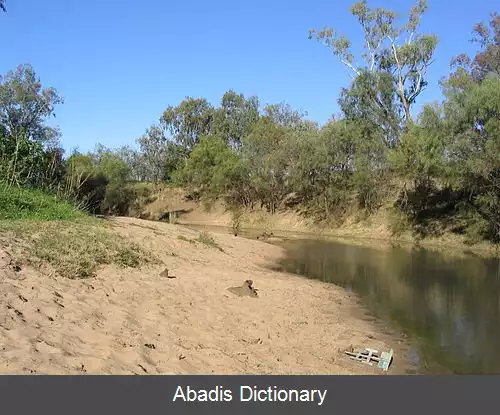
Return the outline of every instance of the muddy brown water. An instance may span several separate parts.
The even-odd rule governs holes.
[[[415,364],[415,372],[420,372],[424,366],[426,373],[485,374],[500,374],[500,261],[496,259],[485,259],[469,254],[458,256],[420,248],[389,247],[380,249],[349,244],[331,239],[308,239],[300,237],[271,242],[286,249],[286,256],[274,269],[336,284],[357,294],[366,308],[376,317],[387,323],[397,332],[403,332],[415,349],[410,351],[408,358]],[[249,233],[241,232],[241,236],[253,238],[260,233],[253,231]]]

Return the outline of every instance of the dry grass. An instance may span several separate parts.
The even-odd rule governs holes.
[[[192,243],[192,244],[201,243],[207,246],[218,249],[222,252],[224,252],[224,251],[219,245],[215,239],[209,232],[204,231],[199,234],[198,238],[194,239],[190,239],[182,235],[177,236],[177,240],[178,239],[182,241]]]
[[[220,247],[215,239],[209,232],[204,231],[202,232],[201,232],[197,239],[195,241],[202,243],[210,247],[218,249],[222,252],[224,250]]]
[[[94,276],[99,266],[114,263],[124,267],[136,268],[145,263],[156,261],[139,246],[112,232],[103,222],[95,219],[86,218],[81,220],[71,221],[30,221],[8,220],[0,221],[0,231],[4,245],[12,245],[13,252],[18,261],[34,266],[47,265],[56,273],[67,278],[86,278]]]

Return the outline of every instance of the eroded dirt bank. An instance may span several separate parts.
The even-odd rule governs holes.
[[[271,271],[267,267],[283,254],[280,248],[265,243],[217,233],[214,238],[222,250],[192,240],[198,238],[198,233],[179,226],[127,218],[113,219],[116,231],[130,238],[156,254],[165,263],[141,269],[123,269],[109,266],[99,271],[95,279],[73,280],[43,275],[36,270],[25,268],[14,274],[4,266],[8,257],[8,250],[0,251],[0,373],[74,374],[78,373],[113,374],[358,374],[382,373],[378,369],[349,360],[342,351],[351,345],[386,350],[394,348],[396,354],[393,368],[388,373],[401,373],[403,357],[395,339],[388,334],[381,334],[379,325],[365,319],[355,296],[333,285]],[[240,285],[250,278],[258,290],[259,298],[236,296],[226,289]],[[159,276],[166,266],[173,279]]]
[[[237,221],[242,229],[276,233],[291,232],[302,233],[317,237],[321,236],[347,239],[352,243],[368,245],[372,247],[398,245],[411,248],[416,245],[435,250],[448,252],[452,250],[454,254],[460,255],[469,252],[488,258],[495,257],[500,257],[500,250],[499,246],[483,241],[471,246],[465,242],[465,235],[458,235],[447,229],[442,229],[440,234],[433,236],[429,235],[423,239],[417,237],[409,229],[396,236],[391,229],[391,223],[394,219],[391,205],[380,208],[376,213],[367,217],[363,214],[358,217],[361,212],[353,212],[346,217],[342,224],[315,223],[311,217],[300,215],[292,210],[281,210],[275,214],[271,214],[261,209],[256,209],[252,211],[245,211]],[[180,224],[202,226],[232,227],[235,223],[234,217],[221,202],[216,202],[207,208],[201,204],[186,200],[185,193],[182,189],[174,188],[165,188],[156,192],[154,201],[142,205],[140,210],[133,215],[146,219],[155,220],[165,220],[165,214],[169,212],[175,212],[174,221]]]

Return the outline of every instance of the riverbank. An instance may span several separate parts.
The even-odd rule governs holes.
[[[72,280],[55,275],[44,275],[36,269],[24,266],[14,274],[6,272],[5,259],[0,269],[1,292],[0,341],[2,345],[1,373],[73,374],[82,373],[111,374],[379,374],[381,370],[349,360],[342,352],[350,346],[375,348],[381,350],[395,349],[395,362],[389,373],[404,373],[404,347],[397,338],[364,312],[355,295],[333,285],[273,271],[269,268],[284,254],[281,248],[258,241],[221,234],[210,237],[177,225],[143,221],[131,218],[115,218],[109,223],[113,231],[150,252],[163,263],[152,263],[139,268],[122,268],[112,264],[101,267],[94,278]],[[238,286],[250,278],[260,294],[257,298],[236,296],[226,288]],[[2,248],[2,258],[10,255],[8,248]],[[172,279],[161,275],[166,266]]]
[[[227,210],[221,202],[205,206],[190,200],[186,200],[184,192],[180,189],[174,188],[166,188],[156,192],[154,201],[143,205],[135,215],[142,218],[152,220],[165,220],[166,213],[174,212],[168,219],[175,223],[187,225],[227,228],[236,226],[246,231],[280,234],[286,236],[296,234],[302,237],[324,237],[339,238],[352,243],[375,247],[390,247],[395,245],[408,248],[423,247],[434,250],[445,251],[454,255],[461,255],[465,253],[470,253],[486,258],[500,257],[500,246],[486,242],[482,242],[472,245],[468,245],[464,236],[453,233],[445,229],[440,232],[438,236],[428,236],[424,238],[419,238],[410,231],[402,231],[395,235],[391,228],[391,223],[394,219],[389,208],[383,207],[373,214],[367,216],[355,211],[341,223],[337,224],[316,223],[310,218],[301,215],[291,210],[282,210],[272,214],[260,209],[242,211],[236,221],[233,214]]]

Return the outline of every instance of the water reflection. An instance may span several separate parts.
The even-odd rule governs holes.
[[[375,249],[327,241],[307,240],[291,240],[279,243],[287,250],[287,257],[280,263],[286,271],[338,284],[359,294],[369,308],[376,316],[395,323],[415,340],[419,346],[419,354],[429,370],[439,373],[446,371],[458,373],[500,373],[500,356],[498,352],[500,345],[500,277],[498,260],[486,260],[471,256],[460,258],[422,249],[409,250],[404,248]]]

